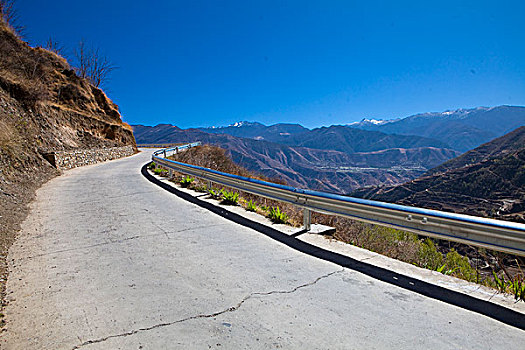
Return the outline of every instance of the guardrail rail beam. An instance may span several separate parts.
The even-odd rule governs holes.
[[[420,235],[441,239],[459,242],[485,248],[518,255],[525,256],[525,224],[466,215],[368,200],[302,189],[234,175],[167,159],[168,155],[202,144],[197,142],[189,144],[159,150],[153,153],[152,159],[156,164],[178,172],[197,177],[207,182],[209,189],[212,182],[221,185],[275,200],[294,204],[304,209],[304,227],[309,230],[311,225],[311,211],[332,215],[338,215],[369,223],[391,227],[416,233]]]

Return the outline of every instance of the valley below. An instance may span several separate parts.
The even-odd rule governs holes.
[[[309,129],[301,125],[284,123],[267,126],[257,122],[238,122],[229,126],[182,129],[174,125],[162,124],[154,126],[132,125],[137,144],[152,144],[181,143],[198,141],[226,149],[233,161],[251,171],[296,187],[368,198],[384,201],[483,216],[522,220],[522,194],[525,182],[521,175],[521,152],[524,144],[521,126],[525,125],[525,108],[517,106],[498,106],[419,114],[391,120],[374,120],[364,119],[360,122]],[[490,160],[498,171],[486,168]],[[507,183],[506,190],[500,188],[502,183]],[[505,161],[506,167],[498,166]]]
[[[523,168],[525,107],[500,106],[490,108],[482,107],[437,113],[426,113],[388,121],[374,121],[366,120],[356,123],[309,129],[297,124],[278,124],[267,126],[257,122],[240,122],[224,127],[182,129],[169,123],[155,126],[134,125],[133,130],[138,144],[152,143],[156,144],[199,141],[225,149],[234,162],[250,171],[295,187],[347,195],[401,204],[500,219],[523,222],[525,177]]]
[[[399,139],[395,136],[347,128],[353,134],[357,133],[362,140],[360,144],[351,147],[347,145],[335,150],[324,142],[328,137],[324,134],[311,136],[310,147],[295,145],[289,138],[281,143],[267,140],[259,135],[251,138],[234,136],[229,134],[212,133],[197,129],[181,129],[175,126],[163,124],[154,127],[138,125],[133,126],[135,136],[138,144],[190,142],[199,141],[226,149],[235,162],[253,172],[283,181],[292,186],[336,193],[348,193],[360,187],[380,185],[395,185],[416,178],[429,169],[457,156],[459,152],[447,148],[433,147],[441,145],[440,142],[422,138],[419,143],[410,138]],[[344,135],[340,136],[352,142],[353,135]],[[373,136],[367,141],[368,133]],[[286,131],[286,123],[282,128]],[[275,138],[267,138],[277,141]]]

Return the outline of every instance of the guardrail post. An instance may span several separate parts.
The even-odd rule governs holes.
[[[210,190],[212,189],[212,182],[211,181],[207,181],[207,189]]]
[[[304,230],[309,231],[311,230],[311,212],[309,209],[305,208],[304,209],[303,218],[303,222]]]
[[[171,179],[173,178],[173,171],[170,167],[169,171],[169,175],[168,178]]]

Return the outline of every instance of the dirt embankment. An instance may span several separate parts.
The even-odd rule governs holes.
[[[59,172],[44,159],[43,154],[54,151],[114,147],[129,145],[136,147],[131,127],[122,121],[118,108],[103,92],[84,79],[78,77],[65,59],[49,51],[39,48],[33,48],[18,38],[5,24],[0,22],[0,233],[0,290],[4,301],[5,282],[7,277],[6,262],[7,253],[28,211],[28,205],[34,197],[36,189]]]

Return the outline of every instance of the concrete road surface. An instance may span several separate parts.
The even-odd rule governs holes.
[[[140,173],[141,166],[148,161],[151,152],[144,152],[133,157],[72,170],[44,185],[38,192],[37,199],[18,239],[10,251],[9,304],[6,310],[7,330],[1,334],[1,347],[8,349],[371,349],[524,349],[525,332],[485,316],[433,299],[302,253],[249,228],[237,224],[181,199],[149,182]]]

